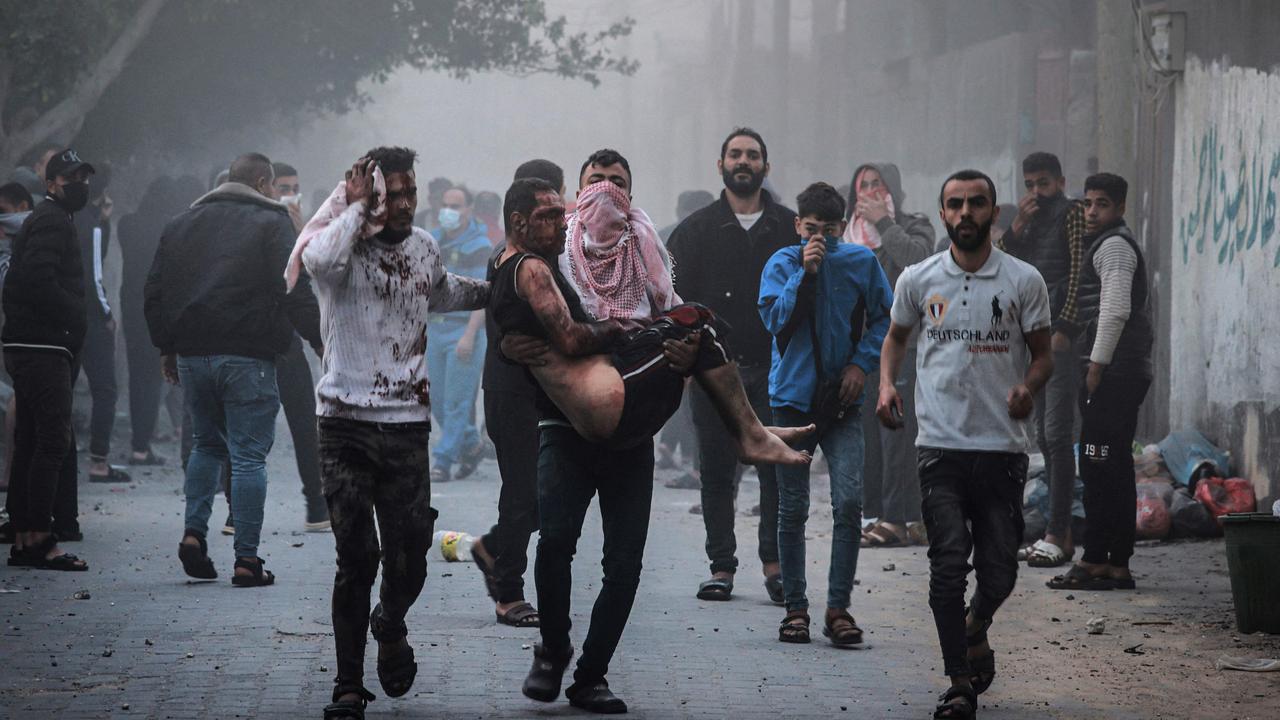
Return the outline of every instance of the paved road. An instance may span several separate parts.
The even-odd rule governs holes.
[[[175,469],[138,470],[131,486],[81,485],[85,542],[68,546],[93,566],[83,575],[0,568],[0,718],[273,718],[318,717],[330,693],[334,667],[328,613],[333,554],[331,535],[301,533],[302,501],[283,425],[273,454],[263,554],[279,583],[268,589],[233,589],[228,581],[232,556],[230,539],[216,534],[209,543],[223,579],[214,584],[188,584],[174,557],[182,526],[181,478]],[[853,612],[868,633],[864,650],[838,650],[818,641],[808,646],[781,645],[775,635],[783,611],[767,602],[754,556],[755,519],[739,514],[744,563],[732,603],[699,603],[692,593],[706,571],[700,518],[688,513],[698,493],[657,487],[640,597],[610,675],[612,685],[639,718],[925,718],[944,682],[927,602],[927,561],[922,548],[863,551]],[[1144,589],[1136,593],[1092,593],[1070,598],[1042,587],[1047,571],[1026,571],[992,633],[1003,675],[984,698],[983,718],[1277,717],[1275,677],[1212,670],[1219,653],[1280,658],[1280,640],[1235,635],[1221,542],[1161,545],[1141,549],[1134,565]],[[562,701],[548,706],[528,701],[518,692],[537,632],[497,626],[473,564],[432,561],[426,590],[407,620],[421,668],[411,694],[370,704],[370,718],[528,718],[584,715]],[[475,478],[435,487],[433,504],[442,511],[438,528],[481,532],[492,522],[497,494],[495,464],[486,460]],[[579,547],[574,638],[579,646],[599,578],[599,526],[594,511]],[[810,525],[811,599],[822,602],[830,525],[825,483],[817,481]],[[1094,615],[1108,618],[1108,635],[1088,636],[1083,625]],[[746,509],[756,485],[745,482],[742,506]],[[370,660],[367,678],[376,692],[376,676]],[[72,599],[77,590],[90,591],[87,600]],[[1122,652],[1141,642],[1140,655]]]

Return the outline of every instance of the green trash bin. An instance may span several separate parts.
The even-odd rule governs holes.
[[[1280,635],[1280,517],[1265,513],[1236,513],[1223,516],[1229,573],[1238,629],[1241,633],[1263,632]]]

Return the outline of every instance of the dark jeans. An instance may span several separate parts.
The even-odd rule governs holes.
[[[706,531],[705,547],[712,573],[724,571],[735,573],[738,565],[734,527],[738,477],[736,449],[731,437],[708,395],[695,382],[691,389],[691,406],[694,425],[697,432],[700,460],[702,514]],[[758,535],[758,553],[762,563],[778,562],[777,528],[778,496],[776,466],[760,464],[757,469],[759,479],[761,514]],[[746,394],[756,414],[766,419],[772,416],[768,393],[768,366],[738,367]]]
[[[1079,365],[1074,343],[1068,351],[1054,353],[1054,370],[1046,385],[1036,397],[1035,414],[1036,440],[1045,460],[1050,499],[1050,508],[1047,533],[1063,539],[1071,526],[1076,466],[1074,455],[1075,423],[1079,384]]]
[[[315,385],[302,343],[295,334],[288,351],[276,359],[276,374],[281,404],[292,438],[298,471],[302,484],[303,494],[309,504],[322,502],[322,495],[317,444]]]
[[[362,687],[371,590],[381,562],[383,570],[380,597],[384,619],[393,626],[401,623],[424,586],[436,512],[430,505],[428,423],[372,423],[333,418],[318,419],[320,467],[334,535],[337,563],[332,600],[332,618],[337,659],[336,682],[339,688]]]
[[[678,449],[682,452],[682,461],[696,468],[700,465],[695,431],[690,406],[690,392],[685,392],[680,407],[676,412],[667,422],[659,435],[659,441],[673,453]]]
[[[539,449],[538,416],[533,395],[490,390],[484,393],[484,409],[487,431],[495,447],[501,481],[497,522],[481,540],[484,547],[495,558],[492,573],[496,585],[498,602],[507,603],[524,600],[524,573],[527,568],[529,539],[539,525],[538,510],[537,472]]]
[[[155,434],[164,382],[161,373],[161,361],[159,352],[152,344],[145,324],[138,326],[126,321],[122,327],[125,341],[128,372],[129,411],[131,424],[131,449],[139,454],[149,452]]]
[[[1132,452],[1139,409],[1151,382],[1144,378],[1118,378],[1104,375],[1102,382],[1090,398],[1081,393],[1080,473],[1084,488],[1083,501],[1087,523],[1085,532],[1083,562],[1126,568],[1134,550],[1136,527],[1136,496]]]
[[[91,458],[105,460],[110,450],[111,435],[113,430],[118,392],[115,371],[115,336],[100,318],[89,318],[83,348],[80,358],[89,387],[92,403],[90,419],[90,438],[89,449]]]
[[[564,654],[570,646],[570,599],[572,583],[572,563],[586,513],[593,496],[598,495],[603,528],[603,578],[574,678],[577,686],[584,687],[604,678],[629,616],[639,582],[651,508],[654,458],[652,440],[622,451],[586,441],[570,427],[542,427],[538,460],[538,498],[541,526],[535,563],[535,577],[541,621],[542,645],[554,655]]]
[[[1018,565],[1016,557],[1023,533],[1022,496],[1028,465],[1026,454],[947,450],[923,448],[919,451],[919,474],[921,481],[923,519],[928,533],[930,569],[929,601],[935,621],[947,676],[969,675],[965,622],[965,596],[970,569],[976,572],[976,589],[970,605],[978,621],[990,620],[1015,587]],[[968,564],[972,552],[973,565]]]
[[[908,349],[895,384],[904,406],[903,428],[892,430],[883,426],[874,412],[879,393],[879,373],[867,375],[862,413],[862,427],[865,439],[864,477],[863,492],[864,515],[900,525],[920,520],[921,495],[917,469],[915,446],[918,429],[915,406],[916,352],[914,347]]]
[[[70,358],[60,353],[5,351],[5,367],[13,380],[16,408],[13,462],[6,505],[16,532],[78,532],[78,497],[75,439],[71,421],[72,383],[78,368]]]

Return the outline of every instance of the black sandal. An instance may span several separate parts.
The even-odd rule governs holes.
[[[89,482],[98,483],[128,483],[132,481],[130,475],[126,472],[113,466],[108,466],[108,472],[104,474],[87,473]]]
[[[733,587],[733,579],[715,578],[714,577],[700,584],[696,596],[697,599],[707,601],[727,601],[731,599]]]
[[[324,720],[364,720],[366,706],[377,697],[360,685],[352,687],[339,687],[334,690],[331,703],[324,708],[323,713]],[[360,695],[359,701],[347,701],[339,702],[338,698],[343,695],[352,693]]]
[[[940,697],[940,702],[935,709],[932,717],[936,720],[972,720],[976,718],[977,702],[977,696],[972,689],[968,688],[953,686]],[[964,704],[954,703],[958,699],[964,700]]]
[[[191,529],[187,529],[179,546],[178,557],[182,564],[185,573],[190,577],[202,580],[211,580],[217,578],[217,573],[213,563],[207,553],[207,545],[205,537],[197,531]],[[192,537],[198,540],[198,547],[185,543],[185,538]]]
[[[20,548],[15,545],[11,549],[8,561],[8,566],[13,567],[32,567],[32,562],[25,548]]]
[[[232,584],[237,587],[259,587],[272,585],[275,580],[274,574],[264,569],[265,561],[259,557],[254,559],[244,558],[237,558],[234,564],[234,568],[244,568],[249,570],[254,574],[247,576],[233,574]]]
[[[988,644],[988,650],[983,654],[975,657],[971,655],[968,659],[971,672],[971,684],[975,695],[980,695],[990,687],[996,676],[995,654]],[[986,620],[976,632],[966,637],[968,647],[973,648],[987,641],[987,633],[992,624],[992,620]]]
[[[73,554],[65,552],[53,558],[46,558],[47,553],[57,545],[57,537],[51,533],[46,539],[37,544],[24,548],[22,552],[25,556],[26,566],[31,568],[61,571],[80,572],[88,570],[88,564]]]
[[[806,644],[811,641],[809,628],[810,624],[810,618],[807,610],[795,610],[787,613],[782,622],[779,629],[779,641],[786,643]]]
[[[132,466],[163,466],[167,463],[164,457],[156,455],[152,450],[148,450],[143,457],[139,458],[131,453],[128,460],[128,464]]]
[[[855,620],[846,610],[831,619],[824,621],[823,635],[829,639],[832,645],[839,647],[849,647],[859,645],[863,642],[863,632],[857,625]],[[839,627],[835,624],[847,620],[847,625]]]
[[[377,673],[383,691],[390,697],[401,697],[410,690],[416,677],[418,667],[414,659],[413,649],[406,644],[404,650],[386,659],[380,657],[377,661]],[[407,628],[403,621],[393,626],[383,615],[381,602],[371,612],[369,621],[371,634],[380,644],[399,641],[407,636]]]
[[[1058,590],[1110,591],[1115,589],[1115,582],[1109,577],[1094,576],[1078,565],[1073,565],[1066,573],[1059,575],[1046,582],[1048,588]]]
[[[536,608],[526,601],[508,610],[505,614],[495,612],[496,618],[499,623],[518,628],[533,628],[540,627],[540,616]]]

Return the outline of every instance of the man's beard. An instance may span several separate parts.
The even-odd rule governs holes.
[[[761,188],[764,181],[764,174],[754,172],[749,166],[741,165],[734,168],[725,167],[722,172],[722,176],[725,187],[732,193],[739,197],[746,197],[752,195]],[[750,173],[750,180],[739,180],[734,176],[740,172]]]
[[[964,252],[973,252],[983,245],[989,236],[993,221],[989,221],[984,224],[980,225],[970,220],[963,220],[957,225],[952,225],[944,222],[949,237],[954,245]],[[977,230],[970,239],[966,240],[962,238],[959,232],[961,228],[973,228]]]
[[[388,225],[383,228],[383,230],[378,233],[376,237],[385,242],[393,244],[397,244],[402,242],[412,234],[412,224],[403,229],[396,229]]]

